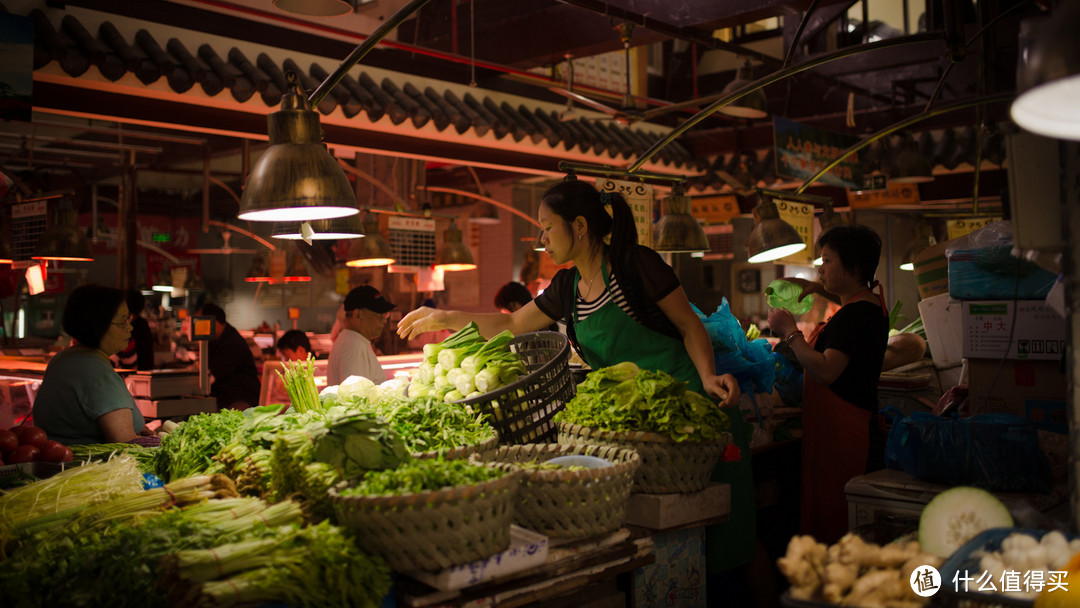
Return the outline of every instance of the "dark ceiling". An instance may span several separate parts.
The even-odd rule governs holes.
[[[858,12],[864,5],[855,1],[711,0],[476,0],[469,2],[433,0],[400,27],[394,44],[379,45],[361,63],[403,74],[458,83],[474,82],[482,91],[496,91],[551,103],[565,103],[565,99],[547,89],[556,82],[526,75],[526,70],[555,66],[569,54],[577,58],[624,49],[620,33],[630,33],[629,45],[660,44],[662,69],[648,77],[648,99],[638,101],[643,109],[718,92],[735,77],[734,70],[700,73],[694,67],[709,53],[725,53],[752,61],[756,79],[823,55],[862,46],[866,37],[926,36],[930,40],[851,56],[805,71],[765,87],[770,114],[862,136],[922,112],[933,98],[934,106],[1013,90],[1019,20],[1045,10],[1037,0],[980,0],[977,11],[971,0],[927,0],[919,21],[907,24],[907,33],[882,25],[871,12],[862,13],[870,28],[848,18],[850,8]],[[133,19],[324,57],[346,57],[357,43],[277,21],[252,20],[253,10],[228,10],[232,3],[223,0],[163,1],[92,0],[52,1],[37,3],[43,12],[92,9],[123,19]],[[701,121],[676,141],[705,168],[713,160],[772,146],[772,120],[733,119],[716,114]],[[140,130],[163,135],[155,161],[180,171],[197,172],[204,158],[237,154],[242,140],[227,136],[198,134],[201,144],[167,140],[185,133],[146,127]],[[1008,121],[1006,104],[998,102],[921,121],[910,131],[965,129]],[[79,100],[61,99],[71,92],[45,82],[41,87],[44,106],[78,105],[93,114],[122,116],[116,96],[88,94]],[[141,99],[139,112],[176,116],[176,121],[225,126],[234,117],[203,105],[181,111]],[[428,173],[430,183],[473,189],[477,180],[507,179],[512,172],[440,167]],[[413,138],[395,139],[393,132],[375,141],[390,153],[404,149],[423,156],[426,146],[439,146],[439,156],[447,156],[446,143]],[[123,169],[112,156],[101,162],[82,156],[81,182],[118,175]],[[673,128],[694,113],[690,110],[662,115],[651,121]],[[140,193],[140,202],[168,204],[178,194],[163,191]],[[104,129],[69,136],[105,142],[115,141],[116,133]],[[0,149],[8,164],[27,161],[17,145]],[[592,91],[597,101],[620,108],[619,94]],[[506,152],[470,150],[461,153],[466,162]],[[778,29],[747,27],[769,17],[780,17]],[[216,177],[239,188],[239,172],[224,172]],[[227,207],[235,203],[217,193],[214,205]],[[754,49],[779,48],[787,57],[773,56]],[[34,172],[21,175],[33,188]],[[48,162],[48,154],[39,151],[38,160]],[[268,0],[264,12],[274,11]]]

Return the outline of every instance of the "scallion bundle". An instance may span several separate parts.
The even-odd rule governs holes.
[[[282,379],[291,402],[291,407],[296,412],[301,413],[320,409],[320,401],[314,378],[315,374],[314,359],[310,354],[306,361],[284,362],[284,374],[280,371],[276,372]]]

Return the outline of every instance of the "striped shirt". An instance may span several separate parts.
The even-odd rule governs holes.
[[[590,302],[586,301],[579,292],[577,296],[576,303],[577,322],[583,322],[589,315],[598,310],[609,302],[614,300],[617,306],[632,318],[637,320],[636,316],[629,304],[613,273],[608,276],[609,286],[597,298]]]

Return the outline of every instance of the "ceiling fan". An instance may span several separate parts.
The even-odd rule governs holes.
[[[630,61],[629,52],[631,35],[634,25],[628,21],[614,27],[620,34],[626,57],[626,88],[621,109],[614,108],[573,90],[574,77],[572,55],[566,54],[568,69],[567,87],[547,87],[552,91],[568,98],[566,109],[558,116],[564,121],[578,118],[573,115],[573,102],[577,102],[584,106],[609,115],[609,119],[628,125],[672,112],[704,106],[723,97],[726,93],[720,93],[682,102],[669,104],[645,110],[635,109],[632,104],[633,98],[630,92]]]
[[[226,230],[221,232],[221,237],[223,241],[222,247],[218,248],[194,249],[189,249],[187,253],[196,254],[221,254],[225,255],[238,254],[252,254],[258,252],[253,249],[245,249],[232,247],[230,244],[231,232]]]

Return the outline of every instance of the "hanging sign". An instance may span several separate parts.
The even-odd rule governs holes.
[[[652,248],[653,238],[653,185],[639,182],[602,178],[597,180],[597,185],[602,192],[606,191],[615,192],[621,194],[629,205],[633,214],[638,236],[638,243]]]
[[[775,263],[805,265],[811,265],[814,251],[813,238],[814,204],[783,200],[779,198],[774,198],[780,218],[794,227],[796,231],[808,246],[802,250],[779,259]]]
[[[774,138],[777,162],[776,171],[778,175],[798,179],[809,179],[829,163],[840,156],[843,151],[859,142],[859,138],[849,135],[830,131],[774,116]],[[855,190],[861,189],[863,185],[862,171],[857,154],[852,154],[816,180],[828,184],[840,186]]]
[[[1001,217],[982,217],[978,218],[966,218],[946,221],[947,233],[947,239],[951,240],[962,237],[995,221],[1000,221]]]
[[[920,202],[919,190],[917,184],[909,183],[888,183],[885,189],[853,191],[849,190],[847,194],[850,206],[854,208],[874,208],[888,205],[905,204],[911,204]]]
[[[727,224],[740,213],[738,203],[735,195],[722,195],[718,196],[696,197],[691,199],[691,215],[707,224]]]

